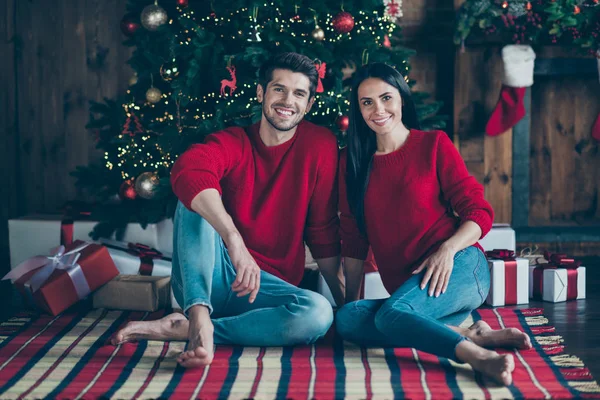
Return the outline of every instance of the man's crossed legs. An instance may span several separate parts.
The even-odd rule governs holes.
[[[177,359],[183,367],[190,367],[210,364],[213,356],[213,343],[253,346],[283,346],[312,343],[325,335],[333,321],[332,307],[324,297],[314,292],[296,287],[262,270],[260,289],[254,303],[249,303],[248,296],[238,297],[232,287],[236,273],[222,239],[210,224],[198,214],[189,210],[179,203],[175,216],[173,265],[171,283],[176,300],[182,307],[189,320],[182,314],[174,313],[156,321],[142,321],[130,322],[113,337],[113,344],[140,339],[165,340],[189,340],[188,349]]]

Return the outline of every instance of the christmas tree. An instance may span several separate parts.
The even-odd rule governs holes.
[[[170,168],[177,158],[190,144],[202,141],[206,135],[231,125],[246,126],[260,120],[262,110],[256,99],[257,72],[260,65],[273,54],[292,50],[314,59],[320,78],[315,104],[306,119],[335,131],[342,147],[348,121],[350,79],[357,66],[374,60],[394,65],[410,82],[408,58],[415,52],[399,45],[399,28],[395,20],[401,15],[400,0],[324,0],[316,2],[297,0],[260,1],[252,0],[209,1],[163,0],[153,3],[147,0],[130,0],[120,28],[128,38],[123,44],[136,47],[129,62],[136,73],[130,81],[130,88],[122,99],[91,104],[91,119],[87,127],[96,137],[97,145],[104,153],[103,164],[78,167],[74,174],[78,187],[84,189],[97,200],[92,210],[93,217],[103,222],[96,227],[95,236],[104,236],[130,222],[153,223],[171,216],[177,201],[171,190],[169,180]],[[427,94],[415,92],[414,96],[423,128],[431,129],[444,127],[444,118],[436,115],[441,103],[427,101]]]

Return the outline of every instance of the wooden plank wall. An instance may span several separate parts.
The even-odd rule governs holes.
[[[78,165],[85,165],[99,157],[91,137],[85,129],[89,113],[89,101],[113,97],[125,90],[131,72],[127,70],[128,49],[120,44],[124,38],[118,26],[124,12],[124,2],[117,0],[90,0],[83,2],[61,1],[53,2],[54,6],[40,10],[40,4],[33,2],[17,2],[18,33],[24,40],[22,55],[17,64],[20,73],[17,84],[20,95],[18,106],[21,148],[20,179],[28,182],[23,188],[23,205],[27,212],[56,210],[66,200],[76,196],[73,179],[68,174]]]
[[[512,129],[493,138],[484,133],[487,119],[494,107],[500,93],[502,66],[498,47],[471,49],[457,50],[456,57],[454,87],[454,115],[453,113],[455,141],[471,173],[484,185],[486,198],[492,205],[495,212],[495,222],[511,223],[512,215],[511,193],[512,189]]]
[[[18,214],[18,197],[19,197],[16,172],[18,163],[18,139],[17,124],[15,112],[16,108],[15,55],[15,36],[14,13],[16,0],[8,0],[3,2],[0,11],[0,20],[4,28],[0,28],[0,54],[4,54],[4,62],[0,63],[0,119],[0,181],[3,185],[0,198],[1,205],[0,210],[0,276],[5,270],[4,266],[9,266],[8,233],[7,220]]]
[[[600,191],[600,159],[599,144],[591,138],[591,128],[600,110],[600,84],[596,76],[567,76],[563,77],[536,77],[532,92],[531,161],[531,189],[529,225],[534,226],[584,226],[595,225],[600,227],[600,207],[599,203]],[[546,48],[540,53],[540,57],[566,57],[565,53],[552,48]]]
[[[3,73],[0,107],[0,126],[7,133],[0,138],[1,170],[10,196],[2,196],[0,228],[0,249],[3,261],[7,260],[7,218],[37,212],[55,212],[66,200],[75,198],[74,180],[68,175],[78,165],[85,165],[101,156],[85,126],[88,121],[90,99],[100,101],[104,98],[114,98],[125,91],[132,72],[126,63],[130,55],[130,49],[122,45],[124,38],[118,25],[125,11],[125,2],[120,0],[102,0],[38,2],[9,0],[3,3],[1,20],[5,22],[0,44],[6,59],[1,65]],[[19,43],[17,54],[13,55],[15,47],[14,43]],[[2,262],[0,271],[9,262]]]

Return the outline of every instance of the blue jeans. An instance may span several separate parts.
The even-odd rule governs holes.
[[[175,214],[174,227],[174,250],[171,282],[174,296],[186,314],[191,306],[201,304],[209,309],[214,327],[214,340],[216,344],[233,344],[249,346],[283,346],[312,343],[326,334],[333,321],[333,312],[330,303],[320,294],[296,287],[262,270],[260,288],[254,303],[249,303],[248,296],[240,297],[231,289],[236,273],[222,239],[212,226],[198,214],[189,210],[180,201]]]
[[[490,285],[490,274],[485,256],[479,249],[471,246],[457,253],[454,258],[454,265],[446,292],[438,297],[428,295],[429,284],[422,291],[419,286],[426,271],[411,277],[387,299],[375,300],[360,300],[347,304],[338,310],[336,317],[336,328],[342,338],[364,347],[413,347],[419,350],[458,361],[455,354],[455,347],[466,338],[445,325],[453,325],[457,326],[467,318],[471,312],[482,304],[487,296]]]

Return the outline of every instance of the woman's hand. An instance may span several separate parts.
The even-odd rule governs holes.
[[[435,295],[437,297],[447,289],[454,263],[454,257],[457,252],[448,246],[442,245],[438,250],[425,259],[415,271],[413,271],[413,274],[418,274],[425,269],[427,270],[420,285],[421,290],[425,288],[430,281],[429,293],[428,291],[429,296]]]

